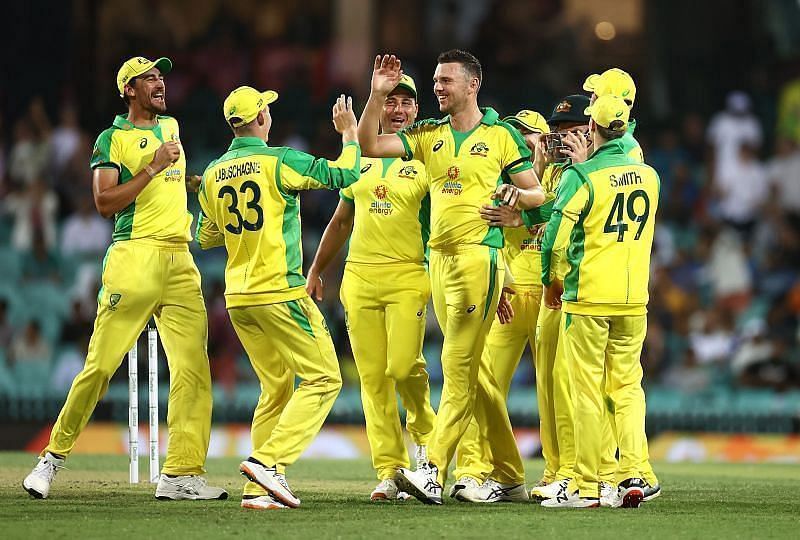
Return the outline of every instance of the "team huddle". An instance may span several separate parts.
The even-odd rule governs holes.
[[[369,497],[374,501],[416,498],[427,504],[442,504],[449,464],[457,457],[449,497],[476,503],[539,501],[543,507],[635,507],[660,495],[661,488],[649,462],[640,356],[646,330],[649,264],[660,186],[656,172],[644,163],[631,114],[637,88],[628,73],[616,68],[586,78],[582,93],[563,98],[548,119],[528,108],[502,119],[494,109],[477,106],[483,73],[478,59],[463,50],[441,53],[432,81],[442,118],[417,121],[418,89],[394,55],[376,57],[369,98],[358,121],[350,98],[341,95],[333,106],[332,121],[343,142],[341,154],[334,162],[289,148],[269,146],[270,108],[278,93],[241,86],[226,98],[222,112],[234,135],[230,148],[207,167],[201,179],[187,175],[177,121],[166,115],[164,75],[172,69],[171,60],[134,57],[120,68],[116,85],[129,110],[99,136],[91,160],[96,207],[104,217],[115,216],[114,241],[104,260],[97,316],[84,369],[75,379],[37,466],[22,482],[27,493],[43,499],[124,356],[150,317],[156,320],[170,368],[167,456],[155,494],[158,499],[225,499],[226,490],[208,485],[203,474],[210,433],[211,383],[206,346],[207,324],[198,271],[188,249],[192,216],[187,213],[187,190],[197,190],[201,208],[193,238],[204,249],[224,246],[227,252],[225,300],[232,324],[262,385],[251,428],[252,453],[239,467],[246,479],[240,506],[251,509],[297,508],[301,502],[287,482],[286,468],[296,461],[320,430],[342,386],[338,360],[327,326],[313,299],[321,300],[325,285],[320,277],[344,245],[349,244],[340,295],[357,370],[372,461],[379,482]],[[544,473],[530,491],[505,404],[512,379],[527,342],[534,352]],[[303,277],[299,191],[338,189],[340,201],[321,239],[307,277]],[[432,409],[423,343],[429,300],[444,337],[440,359],[444,380],[438,411]],[[415,446],[413,470],[403,438],[397,395],[406,411],[406,428]]]

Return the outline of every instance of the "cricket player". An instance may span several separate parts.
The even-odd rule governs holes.
[[[583,89],[592,93],[592,102],[602,95],[613,95],[622,99],[632,108],[636,95],[636,87],[631,75],[619,68],[612,68],[600,74],[589,75],[584,83]],[[613,417],[614,402],[608,397],[606,403],[609,413],[607,427],[604,432],[604,439],[601,464],[602,490],[607,497],[601,496],[601,503],[607,506],[615,505],[613,498],[617,491],[610,488],[616,471],[616,458],[617,442],[614,434]],[[648,484],[645,489],[644,501],[649,501],[661,495],[661,486],[649,461],[649,453],[645,434],[643,454],[644,461],[641,466],[644,478]],[[636,120],[630,119],[627,131],[621,139],[624,150],[630,158],[640,162],[644,162],[642,149],[633,135],[636,125]]]
[[[96,207],[103,217],[114,218],[113,241],[103,262],[102,285],[98,295],[98,308],[84,369],[74,379],[65,403],[52,430],[50,440],[33,472],[23,481],[23,487],[35,498],[47,498],[54,476],[63,465],[116,370],[152,316],[155,320],[170,367],[170,388],[167,420],[169,435],[167,455],[155,493],[157,499],[226,499],[226,490],[208,485],[203,475],[210,434],[212,401],[210,373],[207,354],[207,317],[200,284],[200,276],[188,248],[192,218],[188,211],[185,179],[186,159],[181,147],[178,121],[162,114],[167,111],[164,75],[172,70],[172,62],[165,57],[153,61],[137,56],[126,61],[117,73],[117,90],[129,109],[127,115],[117,116],[111,128],[102,132],[96,141],[90,163],[93,173],[93,190]]]
[[[589,99],[582,95],[569,95],[557,103],[548,119],[549,133],[539,137],[538,144],[533,147],[535,171],[541,176],[547,202],[539,208],[522,212],[522,216],[504,207],[484,207],[481,215],[491,223],[512,227],[509,231],[530,230],[531,235],[527,245],[533,257],[517,257],[512,262],[515,278],[536,272],[535,279],[538,303],[533,316],[537,399],[540,422],[540,437],[545,466],[542,478],[531,490],[531,498],[541,501],[555,496],[566,487],[572,477],[575,459],[574,448],[572,394],[570,390],[569,366],[559,353],[558,340],[561,311],[549,309],[544,305],[541,277],[541,238],[550,216],[563,170],[569,164],[584,161],[587,156],[588,117],[584,111],[589,106]],[[556,276],[561,280],[567,270],[563,256],[564,246],[559,246],[553,267]],[[498,339],[489,350],[497,358],[503,358],[509,345]],[[478,461],[470,450],[476,445],[466,445],[466,462],[485,461],[485,456]],[[508,373],[509,383],[512,373],[495,361],[495,373]],[[495,324],[490,333],[502,332],[503,327]],[[518,363],[522,348],[516,354],[511,369]],[[467,467],[467,474],[473,472]]]
[[[409,496],[399,491],[394,479],[397,469],[409,466],[409,457],[403,438],[396,396],[398,392],[408,415],[406,426],[416,446],[415,455],[418,467],[427,462],[426,445],[436,417],[430,404],[429,378],[421,352],[425,332],[426,310],[430,294],[430,283],[427,271],[427,241],[429,233],[430,201],[425,167],[419,160],[404,161],[399,158],[370,159],[362,158],[361,179],[357,183],[340,191],[340,202],[324,233],[309,271],[307,290],[312,297],[322,300],[323,284],[320,276],[350,237],[350,242],[340,294],[345,310],[348,332],[361,383],[361,396],[373,463],[379,482],[369,497],[374,501],[392,500]],[[410,76],[405,74],[386,98],[381,112],[380,123],[382,133],[394,133],[412,124],[418,113],[416,84]]]
[[[279,97],[275,91],[258,91],[245,85],[234,90],[224,101],[223,113],[235,136],[227,152],[209,165],[204,174],[198,197],[202,209],[195,238],[203,249],[224,245],[228,253],[225,295],[229,316],[261,383],[262,391],[254,416],[251,436],[254,450],[249,458],[240,464],[240,472],[253,483],[246,485],[241,506],[252,509],[296,508],[301,504],[285,479],[285,467],[293,463],[318,433],[342,385],[337,356],[323,316],[305,290],[306,281],[303,276],[298,191],[312,189],[341,189],[359,179],[360,154],[351,100],[341,96],[333,107],[333,124],[342,137],[343,149],[338,159],[333,162],[285,147],[267,146],[272,121],[269,106]],[[302,381],[293,392],[295,374]]]
[[[541,226],[526,227],[522,225],[520,213],[505,205],[499,206],[484,205],[481,211],[482,216],[491,223],[495,218],[500,225],[500,216],[494,213],[511,213],[519,222],[519,226],[506,228],[504,232],[506,241],[505,258],[514,280],[510,301],[513,317],[509,322],[500,317],[493,322],[484,347],[483,353],[503,393],[507,397],[512,378],[527,343],[535,350],[534,338],[538,313],[541,300],[540,262],[539,241],[536,230]],[[479,427],[474,417],[469,427],[462,437],[457,448],[457,465],[454,475],[456,479],[450,490],[450,496],[459,500],[473,502],[479,492],[479,487],[491,472],[491,459],[488,442],[480,437]],[[507,117],[503,120],[519,131],[529,149],[533,152],[542,135],[550,131],[544,116],[532,110],[523,110],[513,116]]]
[[[599,98],[586,110],[591,115],[590,132],[595,150],[587,161],[572,165],[564,171],[555,204],[542,241],[542,282],[547,288],[551,286],[552,249],[564,239],[570,240],[567,255],[569,270],[563,281],[563,293],[557,297],[545,294],[548,306],[562,310],[560,344],[570,367],[574,403],[576,460],[575,475],[566,492],[543,502],[542,506],[583,508],[600,506],[600,465],[606,393],[614,404],[613,416],[619,447],[617,506],[638,507],[644,497],[643,461],[645,407],[640,356],[646,330],[646,308],[648,301],[649,266],[660,187],[659,177],[651,167],[630,158],[621,140],[627,131],[630,109],[623,99],[607,94]]]
[[[481,63],[472,55],[458,49],[440,54],[434,77],[434,89],[440,110],[448,115],[439,120],[424,120],[394,134],[378,134],[381,111],[387,95],[396,87],[402,76],[400,61],[392,55],[375,58],[370,96],[359,123],[359,139],[367,156],[417,159],[425,164],[430,184],[431,204],[430,263],[431,286],[435,312],[444,336],[441,358],[444,382],[436,423],[428,445],[428,463],[414,472],[402,467],[395,478],[400,488],[426,503],[441,504],[444,479],[457,444],[475,413],[490,443],[493,461],[492,474],[482,485],[485,500],[523,500],[527,497],[522,462],[511,428],[503,395],[489,368],[481,360],[484,343],[497,307],[505,270],[502,252],[504,241],[502,228],[489,226],[479,215],[480,206],[488,200],[528,209],[540,205],[545,198],[530,162],[530,152],[518,132],[501,120],[492,108],[478,108],[477,98],[482,78]]]

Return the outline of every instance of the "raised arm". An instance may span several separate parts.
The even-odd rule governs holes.
[[[371,92],[358,124],[358,138],[361,145],[363,154],[368,157],[404,157],[406,152],[403,142],[397,134],[379,134],[380,128],[380,115],[387,96],[398,84],[402,75],[401,62],[393,55],[378,55],[375,60],[371,84]]]
[[[352,232],[355,213],[353,203],[342,196],[334,213],[324,232],[311,265],[308,272],[306,289],[309,295],[319,301],[323,300],[324,286],[321,276],[334,258],[344,245]]]

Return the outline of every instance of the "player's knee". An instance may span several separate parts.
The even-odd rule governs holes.
[[[412,373],[413,365],[405,366],[399,365],[399,362],[390,362],[385,373],[386,376],[392,379],[396,382],[402,382],[408,379]]]

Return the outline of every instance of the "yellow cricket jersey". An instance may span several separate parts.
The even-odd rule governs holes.
[[[154,177],[130,205],[115,214],[114,223],[113,241],[144,238],[175,242],[188,242],[191,238],[191,227],[192,217],[187,208],[187,197],[185,181],[186,158],[182,151],[179,159]],[[90,163],[91,168],[116,168],[119,172],[119,183],[124,184],[130,180],[152,161],[155,153],[162,143],[168,141],[180,142],[178,122],[169,116],[158,116],[156,125],[151,128],[138,128],[126,119],[127,114],[115,117],[112,127],[102,132],[96,141]]]
[[[359,179],[360,149],[357,143],[346,143],[339,158],[334,163],[287,147],[269,147],[263,140],[253,137],[240,137],[234,139],[227,152],[210,164],[204,173],[198,196],[201,208],[195,238],[203,249],[224,245],[228,253],[226,268],[226,304],[228,308],[285,302],[306,296],[302,271],[302,249],[298,191],[319,188],[338,189],[346,187]]]
[[[464,244],[481,244],[501,249],[504,244],[502,227],[491,227],[479,216],[480,207],[488,202],[498,186],[506,179],[508,173],[515,173],[531,168],[530,152],[519,133],[511,126],[499,120],[497,111],[485,107],[480,123],[469,132],[459,132],[452,129],[449,116],[439,120],[422,120],[398,133],[406,150],[406,159],[417,159],[425,164],[430,184],[431,208],[431,229],[429,245],[432,249]]]
[[[651,253],[660,188],[660,180],[655,170],[628,157],[623,140],[617,139],[598,148],[586,162],[572,165],[565,169],[556,201],[542,241],[542,281],[546,286],[550,281],[550,267],[553,246],[568,238],[567,259],[570,268],[564,280],[563,312],[592,315],[637,315],[646,313]]]
[[[397,158],[384,158],[380,159],[364,158],[361,163],[361,177],[358,182],[340,191],[340,197],[355,206],[354,230],[350,239],[347,262],[374,264],[398,262],[408,262],[423,263],[426,259],[426,250],[429,233],[430,201],[428,194],[428,180],[424,165],[416,160],[408,162]]]

